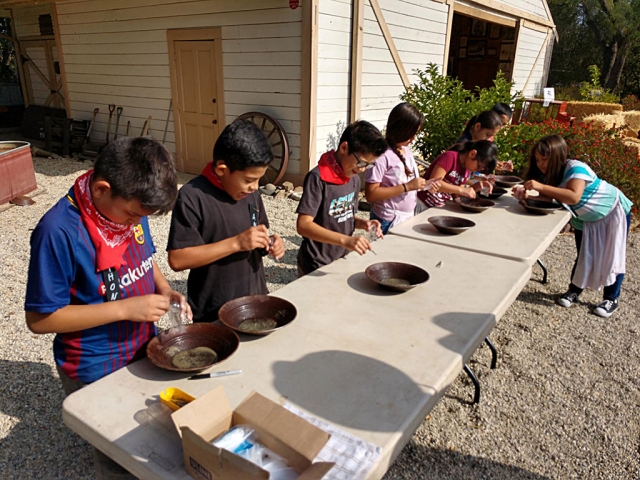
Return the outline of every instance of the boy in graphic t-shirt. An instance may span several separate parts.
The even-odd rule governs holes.
[[[284,245],[282,239],[276,234],[269,236],[268,232],[269,224],[261,197],[258,191],[259,182],[273,158],[271,148],[262,131],[252,122],[245,120],[236,120],[225,128],[215,143],[212,161],[205,166],[201,175],[193,179],[181,188],[173,212],[167,249],[170,268],[176,271],[190,269],[187,286],[189,303],[193,311],[194,322],[215,321],[221,306],[226,302],[242,296],[268,293],[262,260],[262,256],[269,254],[277,259],[284,255]]]
[[[360,185],[359,173],[374,166],[375,159],[384,153],[388,146],[380,131],[367,121],[357,121],[347,126],[340,139],[338,148],[323,154],[317,166],[306,175],[304,182],[304,191],[298,209],[297,231],[304,238],[297,257],[299,276],[305,275],[343,256],[349,251],[355,251],[362,255],[372,248],[366,237],[352,235],[356,228],[368,230],[375,225],[377,236],[382,237],[380,223],[376,220],[365,220],[356,218]]]

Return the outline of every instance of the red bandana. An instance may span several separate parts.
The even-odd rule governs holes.
[[[204,168],[201,174],[205,176],[214,186],[224,191],[226,191],[221,182],[220,178],[215,173],[213,167],[213,162],[209,162]]]
[[[339,185],[343,185],[349,182],[350,178],[346,176],[342,168],[335,158],[335,151],[331,149],[331,151],[324,153],[321,157],[318,163],[318,167],[321,179],[326,182]]]
[[[125,263],[123,255],[129,245],[129,241],[133,233],[133,225],[119,224],[111,221],[100,214],[96,208],[91,195],[90,188],[91,177],[93,173],[93,168],[78,178],[74,185],[74,192],[77,205],[84,225],[96,250],[96,271],[100,272],[113,267],[117,269]]]

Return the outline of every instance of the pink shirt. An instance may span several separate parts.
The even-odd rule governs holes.
[[[414,172],[414,176],[407,176],[404,165],[400,159],[393,150],[389,149],[379,157],[375,161],[374,167],[366,171],[366,183],[379,183],[381,187],[390,187],[406,183],[417,176],[418,172],[415,160],[409,148],[405,147],[401,147],[403,156],[409,169]],[[377,217],[387,221],[393,221],[397,214],[396,212],[400,212],[413,215],[417,201],[415,191],[411,191],[388,199],[383,201],[372,202],[372,207],[373,211]]]
[[[425,173],[424,178],[429,179],[436,166],[440,166],[447,172],[443,180],[450,184],[458,186],[464,184],[468,178],[471,172],[463,167],[460,161],[459,153],[454,151],[446,151],[434,160]],[[418,192],[418,198],[429,207],[436,207],[443,206],[446,202],[452,198],[450,194],[438,192],[432,193],[425,191]]]

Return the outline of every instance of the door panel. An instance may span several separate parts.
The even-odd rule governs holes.
[[[212,159],[213,146],[219,133],[218,123],[217,94],[216,81],[215,48],[213,39],[203,41],[174,41],[178,98],[177,100],[182,138],[181,156],[185,172],[199,174],[204,166]]]

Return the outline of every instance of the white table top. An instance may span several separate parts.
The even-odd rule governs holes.
[[[530,277],[530,268],[525,264],[393,236],[373,244],[377,256],[370,253],[362,257],[352,254],[282,288],[274,294],[292,301],[298,309],[297,319],[285,328],[266,337],[244,337],[236,354],[211,371],[242,369],[241,375],[212,379],[189,381],[186,375],[160,370],[145,359],[120,370],[69,396],[63,404],[63,419],[70,428],[142,479],[189,478],[184,470],[180,442],[168,419],[153,417],[160,391],[168,387],[177,387],[197,397],[218,385],[223,385],[232,407],[236,407],[253,389],[277,402],[287,400],[316,416],[383,448],[382,456],[370,478],[381,477],[469,358],[517,296]],[[400,261],[419,265],[431,274],[430,281],[405,293],[394,293],[383,291],[363,274],[367,266],[381,261]],[[434,268],[442,260],[442,268]]]
[[[559,210],[547,215],[535,215],[527,212],[509,192],[496,200],[496,205],[481,213],[467,212],[454,202],[448,202],[443,208],[431,208],[403,223],[390,229],[390,233],[431,243],[444,245],[455,248],[509,259],[533,265],[571,218],[570,213],[565,210]],[[427,219],[434,216],[452,216],[464,218],[475,222],[476,226],[458,235],[441,234]]]

